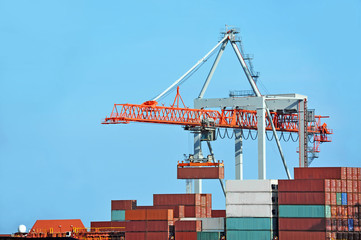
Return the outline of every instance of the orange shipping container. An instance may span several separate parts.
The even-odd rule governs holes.
[[[169,209],[147,209],[146,212],[146,220],[162,220],[173,221],[173,210]]]
[[[139,209],[137,210],[126,210],[125,213],[125,220],[146,220],[146,210],[144,209]]]

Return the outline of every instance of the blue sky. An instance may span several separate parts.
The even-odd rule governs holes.
[[[154,97],[184,73],[217,43],[221,29],[227,24],[239,27],[246,52],[254,54],[255,69],[261,72],[261,93],[297,93],[309,96],[309,106],[321,115],[329,115],[328,124],[335,132],[332,143],[321,145],[320,157],[311,166],[361,166],[359,151],[361,130],[357,127],[361,114],[357,108],[361,89],[360,57],[361,53],[361,1],[265,1],[126,1],[8,1],[0,0],[0,229],[0,233],[16,232],[18,224],[24,224],[29,228],[39,219],[81,218],[87,227],[91,220],[110,220],[110,199],[137,199],[139,204],[152,204],[152,193],[179,193],[185,190],[184,182],[176,179],[176,163],[192,150],[192,137],[180,127],[150,124],[100,125],[103,118],[110,114],[114,103],[141,103]],[[228,46],[205,97],[228,97],[229,90],[250,89],[232,49]],[[181,87],[181,93],[188,106],[192,106],[193,99],[198,95],[212,61],[208,62]],[[216,158],[226,162],[226,179],[234,178],[233,140],[219,140],[213,144]],[[267,178],[286,178],[274,141],[267,142]],[[244,141],[245,179],[257,179],[257,156],[256,141]],[[217,181],[204,181],[204,192],[213,193],[213,206],[217,209],[224,209],[224,198]],[[297,144],[283,143],[286,159],[290,168],[298,165]],[[174,94],[161,101],[170,105]]]

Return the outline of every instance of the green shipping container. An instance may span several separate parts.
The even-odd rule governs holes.
[[[227,231],[226,234],[226,239],[229,240],[272,240],[273,238],[273,232],[271,231],[259,231],[261,230],[255,231],[250,231],[244,230],[246,231]]]
[[[219,240],[220,238],[220,232],[198,232],[197,235],[197,240]]]
[[[340,193],[336,193],[336,203],[337,205],[341,205],[342,203],[342,194]]]
[[[111,221],[125,221],[125,210],[112,210],[111,213]]]
[[[330,218],[331,216],[330,206],[326,205],[279,205],[279,217],[290,218]]]
[[[247,217],[249,218],[226,218],[226,229],[229,230],[271,230],[276,228],[277,222],[277,218],[251,218]]]

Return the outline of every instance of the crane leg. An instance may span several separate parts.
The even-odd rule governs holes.
[[[199,159],[203,158],[203,156],[201,146],[201,132],[197,132],[195,133],[194,134],[194,157],[195,159]],[[202,193],[202,179],[194,179],[194,193]]]
[[[235,134],[235,179],[238,180],[243,180],[243,150],[242,133],[241,135],[242,131],[241,129],[236,129],[234,130]]]

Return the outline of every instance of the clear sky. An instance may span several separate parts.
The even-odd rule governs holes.
[[[321,115],[329,115],[328,124],[334,131],[333,142],[321,145],[320,157],[311,166],[361,166],[359,120],[361,116],[358,106],[361,88],[361,0],[336,1],[332,0],[307,1],[211,1],[96,1],[0,0],[0,233],[16,232],[18,224],[24,224],[29,228],[39,219],[81,218],[87,227],[92,220],[110,220],[110,199],[137,199],[139,204],[152,204],[152,193],[181,193],[185,191],[184,182],[176,179],[176,162],[192,151],[192,136],[180,127],[150,124],[100,125],[101,121],[111,112],[114,103],[141,103],[154,97],[184,73],[217,43],[221,29],[227,24],[239,27],[246,52],[254,54],[255,69],[261,72],[261,93],[297,93],[309,96],[309,106]],[[205,97],[228,97],[229,90],[250,89],[232,49],[228,46]],[[193,100],[198,94],[212,62],[208,62],[181,87],[181,93],[188,106],[193,106]],[[234,149],[232,140],[219,140],[213,144],[216,158],[226,162],[226,179],[234,178]],[[286,178],[275,143],[267,141],[267,178]],[[257,156],[256,141],[244,141],[245,179],[257,179]],[[218,181],[207,180],[203,182],[205,192],[213,193],[213,208],[222,209],[225,203]],[[295,143],[282,143],[289,167],[293,169],[299,163]],[[170,94],[163,102],[170,105],[174,95]]]

